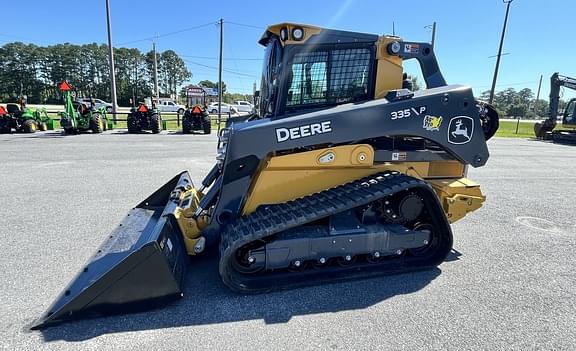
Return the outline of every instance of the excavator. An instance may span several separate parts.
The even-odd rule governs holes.
[[[549,113],[548,118],[541,123],[537,123],[533,126],[536,137],[540,139],[551,140],[558,143],[576,144],[576,98],[569,100],[564,110],[562,118],[562,127],[566,129],[554,130],[556,126],[559,113],[560,89],[565,87],[576,91],[576,78],[564,76],[556,72],[551,76],[550,81],[551,88],[549,98]]]
[[[194,185],[188,171],[181,172],[132,209],[68,286],[31,328],[37,329],[76,319],[144,310],[157,307],[184,296],[183,283],[190,257],[214,253],[218,247],[220,276],[225,286],[241,294],[261,293],[310,285],[431,269],[442,263],[450,253],[453,242],[451,224],[480,208],[486,199],[477,183],[467,178],[468,167],[484,167],[489,157],[487,142],[498,129],[498,114],[494,108],[475,99],[471,87],[446,84],[431,44],[405,41],[399,37],[350,32],[292,23],[282,23],[268,27],[259,41],[265,48],[258,115],[246,120],[230,122],[218,135],[216,163],[199,185]],[[402,88],[404,60],[418,60],[427,89],[416,91]]]

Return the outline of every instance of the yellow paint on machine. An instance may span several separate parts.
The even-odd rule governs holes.
[[[272,25],[267,28],[267,31],[272,33],[280,37],[280,33],[283,27],[287,29],[288,39],[286,40],[281,40],[280,42],[282,46],[289,45],[301,45],[305,43],[314,35],[321,33],[322,29],[319,27],[308,25],[292,23],[281,23],[279,24]],[[294,28],[301,28],[303,31],[303,38],[300,40],[293,40],[292,36],[292,32]]]
[[[184,242],[189,255],[195,255],[196,253],[194,249],[199,240],[201,240],[201,232],[207,225],[207,224],[203,216],[195,220],[192,216],[198,207],[203,194],[191,186],[179,194],[179,205],[176,209],[174,215],[181,231],[183,235]]]
[[[251,213],[260,205],[281,203],[325,190],[369,175],[388,170],[395,170],[414,177],[426,180],[431,183],[436,191],[451,222],[458,220],[466,214],[480,207],[484,199],[477,184],[463,177],[464,171],[464,166],[456,161],[416,162],[388,162],[374,165],[374,150],[370,145],[364,144],[333,147],[299,153],[272,157],[253,182],[243,209],[243,215]]]
[[[439,179],[429,180],[439,197],[441,201],[444,210],[450,223],[456,222],[467,214],[476,210],[481,207],[486,198],[482,193],[478,184],[466,178],[458,179]]]
[[[376,44],[376,51],[377,67],[376,76],[375,99],[383,98],[390,90],[402,89],[403,73],[403,60],[399,57],[390,55],[387,50],[388,45],[393,42],[402,40],[398,37],[392,36],[381,36]]]
[[[251,214],[259,205],[281,203],[328,189],[369,175],[388,170],[394,170],[430,182],[437,194],[451,224],[480,207],[485,199],[480,190],[479,185],[463,177],[464,166],[456,161],[418,162],[387,162],[374,165],[374,149],[367,144],[341,146],[272,157],[254,179],[242,212],[243,215]],[[197,219],[192,218],[202,198],[202,193],[190,186],[178,194],[179,204],[174,214],[181,231],[188,254],[195,255],[195,247],[202,238],[202,231],[208,224],[204,216]]]

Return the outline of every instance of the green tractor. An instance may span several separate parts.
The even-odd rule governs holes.
[[[6,109],[0,106],[0,133],[11,133],[13,129],[17,132],[34,133],[38,130],[43,131],[47,130],[47,124],[50,118],[44,108],[38,109],[26,107],[26,99],[21,97],[20,104],[10,103],[6,105]]]
[[[184,134],[188,134],[194,131],[198,130],[203,131],[204,134],[211,134],[211,123],[209,115],[207,110],[202,104],[197,104],[192,107],[187,109],[184,114],[182,120],[182,130]]]
[[[140,102],[138,107],[134,106],[131,109],[127,117],[127,127],[129,133],[139,133],[145,130],[150,130],[154,134],[160,133],[162,130],[162,118],[154,103],[150,101]]]
[[[64,81],[59,85],[60,92],[61,90],[64,95],[65,112],[59,112],[61,126],[64,130],[64,134],[74,134],[90,130],[94,133],[101,133],[107,130],[107,126],[108,122],[106,114],[106,109],[103,107],[96,109],[94,105],[88,106],[86,104],[79,102],[74,102],[72,98],[71,87],[68,82]]]

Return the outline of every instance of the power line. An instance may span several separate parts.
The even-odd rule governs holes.
[[[226,40],[225,39],[227,46],[228,47],[232,54],[232,58],[236,56],[234,52],[233,47],[230,45],[228,45],[228,41]],[[236,77],[239,83],[244,86],[244,82],[242,80],[242,76],[238,76]],[[238,70],[239,72],[238,64],[236,60],[232,61],[237,72]]]
[[[538,83],[538,81],[528,81],[526,82],[511,83],[505,84],[498,84],[495,86],[500,87],[508,87],[512,86],[525,85]],[[479,88],[486,87],[490,87],[490,85],[481,85],[479,86],[475,86],[473,87]]]
[[[261,61],[264,59],[262,58],[224,58],[224,60],[241,61]],[[191,55],[187,55],[179,54],[179,56],[193,58],[203,59],[218,60],[218,58],[216,57],[199,56]]]
[[[225,21],[225,23],[234,25],[239,26],[256,29],[261,30],[265,30],[266,28],[261,27],[248,24],[246,24],[235,22]]]
[[[260,78],[257,76],[252,74],[248,74],[231,70],[225,69],[223,69],[225,72],[238,75],[240,76],[244,76],[254,78]]]
[[[200,25],[186,28],[175,31],[162,34],[155,36],[145,38],[126,42],[120,43],[116,45],[123,45],[135,43],[145,41],[150,41],[156,39],[174,35],[189,31],[190,31],[206,27],[217,23],[215,20],[211,22]]]
[[[224,69],[222,70],[228,73],[237,75],[241,76],[245,76],[253,78],[259,78],[258,76],[241,72],[231,70],[227,69]],[[218,69],[217,67],[207,65],[193,61],[189,60],[182,59],[186,62],[196,65],[208,68],[215,70],[219,70]]]

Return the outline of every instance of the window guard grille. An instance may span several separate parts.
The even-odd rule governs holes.
[[[368,99],[368,88],[371,65],[371,52],[369,48],[349,48],[347,49],[337,49],[299,53],[294,56],[290,71],[291,77],[288,78],[289,86],[287,104],[288,109],[296,108],[300,106],[323,105],[332,105]]]

